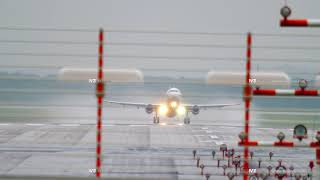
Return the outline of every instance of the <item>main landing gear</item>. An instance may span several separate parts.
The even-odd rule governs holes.
[[[184,119],[184,124],[190,124],[190,119],[187,112],[186,115]]]
[[[157,113],[156,113],[154,117],[153,118],[153,123],[155,124],[159,124],[160,120],[160,119]]]
[[[185,117],[184,120],[184,124],[190,124],[190,118],[189,117]]]
[[[160,120],[160,118],[156,116],[154,117],[153,118],[153,123],[155,124],[159,124]]]

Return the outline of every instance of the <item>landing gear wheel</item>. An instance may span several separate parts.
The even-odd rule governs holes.
[[[156,117],[153,117],[153,123],[156,124],[157,122],[157,121]]]
[[[191,118],[188,117],[184,118],[184,124],[190,124],[190,119]]]
[[[160,118],[158,117],[154,117],[153,120],[154,124],[159,124]]]

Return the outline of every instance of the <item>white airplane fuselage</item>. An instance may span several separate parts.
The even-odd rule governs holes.
[[[182,95],[180,90],[176,88],[171,88],[167,91],[166,96],[166,103],[160,107],[159,112],[159,114],[168,117],[174,117],[177,115],[185,115],[185,107],[183,107],[181,103]]]

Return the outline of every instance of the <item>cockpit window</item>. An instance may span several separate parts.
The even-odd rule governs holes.
[[[169,88],[168,93],[179,93],[181,92],[177,89],[170,89]]]

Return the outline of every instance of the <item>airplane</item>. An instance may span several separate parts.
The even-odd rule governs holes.
[[[157,125],[160,121],[160,119],[159,115],[162,115],[167,117],[172,118],[178,115],[180,116],[184,116],[184,124],[190,124],[189,112],[190,112],[194,115],[200,114],[199,113],[201,109],[214,108],[229,106],[240,105],[238,104],[200,104],[196,105],[190,104],[182,104],[182,95],[181,91],[177,88],[170,88],[166,93],[166,102],[162,104],[150,104],[142,103],[124,102],[105,100],[104,101],[109,103],[122,105],[127,106],[133,106],[139,108],[145,108],[146,113],[150,114],[154,112],[153,123]]]

